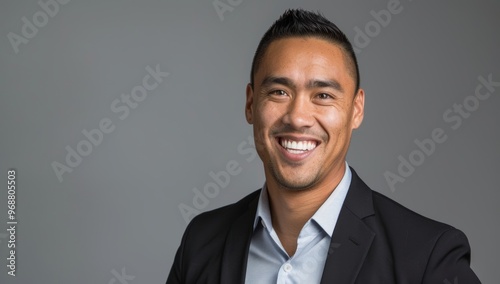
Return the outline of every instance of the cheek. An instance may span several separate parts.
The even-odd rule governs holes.
[[[259,108],[257,112],[254,115],[254,120],[253,127],[255,142],[255,146],[258,151],[264,149],[266,144],[266,137],[268,136],[269,128],[270,128],[269,123],[271,121],[272,117],[270,113],[265,111],[261,108]]]
[[[334,142],[340,140],[342,140],[346,138],[347,131],[350,131],[349,124],[350,126],[350,118],[347,113],[341,111],[337,109],[332,109],[334,110],[325,111],[320,114],[317,119],[319,123],[326,132],[328,136],[328,140]]]
[[[255,148],[261,158],[262,158],[261,154],[264,152],[267,147],[266,148],[266,143],[265,136],[262,131],[258,130],[259,129],[254,129],[254,138]]]
[[[259,127],[261,131],[268,132],[273,126],[274,125],[278,124],[282,116],[282,110],[278,107],[272,104],[268,105],[264,104],[260,106],[259,105],[259,110],[257,116]]]
[[[281,117],[281,110],[273,105],[259,105],[255,117],[254,128],[255,146],[258,152],[266,152],[270,151],[273,147],[271,146],[273,142],[270,137],[271,131],[280,125]]]
[[[328,132],[332,132],[332,131],[336,132],[346,123],[345,118],[337,109],[331,109],[321,112],[317,117],[317,119],[320,123]]]

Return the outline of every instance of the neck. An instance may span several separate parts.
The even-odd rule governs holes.
[[[306,222],[310,219],[326,200],[340,182],[345,172],[345,166],[344,171],[330,178],[325,179],[325,182],[310,189],[298,190],[291,190],[280,186],[273,179],[268,179],[266,183],[268,193],[273,227],[289,256],[293,255],[296,249],[298,236]]]

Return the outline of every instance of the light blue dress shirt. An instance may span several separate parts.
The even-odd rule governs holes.
[[[254,231],[249,250],[245,283],[254,284],[287,283],[305,283],[309,284],[320,283],[329,248],[332,235],[343,203],[347,194],[351,181],[351,172],[346,162],[346,168],[343,178],[333,192],[311,218],[305,224],[298,236],[296,253],[291,257],[287,254],[273,228],[266,185],[264,185],[259,198],[254,224]]]

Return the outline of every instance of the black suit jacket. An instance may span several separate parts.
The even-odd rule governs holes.
[[[323,273],[321,283],[345,284],[349,283],[372,284],[410,283],[461,284],[481,283],[470,267],[470,248],[466,236],[460,231],[448,225],[431,220],[413,212],[388,198],[370,189],[352,169],[352,181],[335,228]],[[229,284],[244,283],[247,260],[260,189],[236,203],[199,215],[192,220],[186,229],[166,283],[220,283]]]

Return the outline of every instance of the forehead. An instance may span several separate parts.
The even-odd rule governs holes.
[[[327,40],[315,37],[292,37],[275,40],[267,47],[255,75],[255,80],[256,84],[260,84],[264,78],[271,76],[287,77],[298,83],[314,79],[334,79],[343,83],[347,89],[354,88],[355,83],[347,64],[346,53],[340,45]]]

